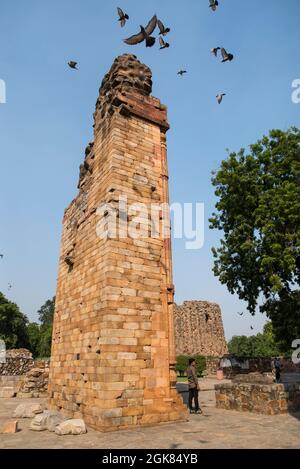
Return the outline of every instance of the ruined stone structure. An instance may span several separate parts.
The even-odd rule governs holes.
[[[228,352],[227,345],[225,339],[220,307],[216,304],[203,301],[185,301],[182,306],[175,305],[174,312],[175,323],[176,355],[188,355],[193,356],[198,355],[202,355],[210,357],[221,357]]]
[[[186,409],[176,391],[175,350],[173,315],[173,289],[170,239],[162,236],[161,232],[154,237],[149,237],[153,221],[146,213],[151,204],[168,202],[168,180],[165,132],[169,129],[166,108],[159,100],[151,96],[152,76],[150,69],[139,62],[135,56],[126,54],[117,58],[102,83],[94,117],[94,142],[87,146],[85,160],[80,169],[79,194],[66,210],[64,215],[49,382],[49,403],[51,408],[61,410],[68,417],[83,418],[88,425],[103,431],[109,431],[142,425],[186,419]],[[145,230],[143,237],[134,237],[127,232],[127,225],[137,214],[118,203],[126,198],[127,207],[134,203],[144,203],[144,212],[139,215],[138,227]],[[110,228],[112,220],[117,223],[117,232]],[[163,220],[163,210],[158,219]]]
[[[288,412],[296,412],[300,410],[300,382],[277,384],[272,383],[272,378],[268,376],[264,376],[259,373],[251,373],[248,375],[244,375],[230,383],[223,383],[215,385],[216,397],[216,407],[220,409],[233,410],[245,412],[251,412],[270,415],[284,414]]]
[[[23,375],[30,370],[31,370],[34,365],[34,361],[32,355],[30,351],[26,349],[12,349],[6,350],[5,359],[0,364],[0,376],[4,377],[5,376],[18,376]]]

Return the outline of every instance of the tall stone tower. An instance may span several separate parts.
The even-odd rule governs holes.
[[[52,352],[49,383],[49,407],[61,410],[68,417],[83,417],[87,424],[102,431],[110,431],[136,426],[186,419],[186,409],[176,391],[174,322],[173,324],[173,293],[171,252],[170,239],[160,231],[151,236],[152,219],[150,213],[150,205],[168,203],[168,182],[166,140],[165,135],[168,127],[166,107],[150,95],[152,88],[152,75],[150,69],[139,62],[135,56],[126,54],[117,58],[102,83],[94,117],[94,142],[87,147],[85,159],[80,168],[79,193],[66,210],[64,215],[52,345]],[[144,204],[144,213],[139,215],[139,227],[147,231],[143,236],[128,235],[128,222],[133,222],[132,204]],[[111,228],[114,221],[118,229]],[[161,209],[158,220],[163,218]]]

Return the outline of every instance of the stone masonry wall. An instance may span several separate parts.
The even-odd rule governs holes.
[[[96,107],[94,129],[94,142],[87,147],[84,163],[80,166],[79,194],[65,212],[64,218],[54,322],[49,383],[49,404],[51,408],[61,410],[66,416],[83,418],[87,424],[99,430],[110,431],[136,426],[186,419],[186,409],[176,391],[175,352],[173,317],[173,289],[170,239],[164,239],[161,235],[149,237],[153,220],[149,219],[150,204],[168,202],[168,182],[166,140],[165,134],[168,128],[166,108],[159,100],[151,96],[152,78],[150,69],[139,62],[135,56],[126,54],[116,59],[109,73],[104,77]],[[128,234],[126,226],[138,213],[128,211],[126,207],[138,202],[145,206],[137,224],[146,233],[138,239]],[[112,218],[116,220],[119,232],[115,233],[107,227]],[[120,198],[126,198],[127,205],[120,207]]]
[[[224,330],[223,325],[220,307],[216,304],[203,301],[186,301],[181,305],[175,305],[174,311],[175,323],[176,351],[176,355],[200,355],[216,357],[221,357],[228,352],[224,334]]]
[[[26,349],[12,349],[6,351],[5,359],[4,363],[0,363],[0,376],[18,376],[26,374],[34,365],[34,361],[31,353]]]
[[[219,384],[215,386],[216,394],[216,406],[220,409],[232,410],[265,414],[270,415],[283,414],[289,412],[295,412],[300,410],[300,383],[282,384],[238,383],[233,383],[229,384]]]

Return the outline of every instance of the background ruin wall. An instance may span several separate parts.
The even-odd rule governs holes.
[[[175,333],[176,341],[176,355],[191,355],[189,356],[201,355],[209,357],[221,357],[228,352],[224,331],[220,307],[216,304],[203,301],[186,301],[181,305],[175,305],[174,310]]]

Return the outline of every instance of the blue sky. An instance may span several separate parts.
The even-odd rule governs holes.
[[[213,210],[215,200],[210,171],[218,168],[221,160],[226,157],[226,149],[235,150],[253,143],[271,128],[287,129],[291,125],[299,126],[300,106],[291,102],[292,80],[300,78],[299,55],[300,33],[300,0],[221,0],[216,14],[208,8],[208,0],[151,0],[144,2],[137,0],[1,0],[0,53],[0,79],[5,80],[7,88],[7,104],[0,104],[0,145],[1,167],[0,204],[1,227],[0,234],[0,251],[6,255],[0,266],[0,289],[33,320],[37,319],[36,311],[43,302],[55,293],[62,216],[64,210],[76,193],[79,165],[83,159],[85,146],[92,138],[92,117],[100,83],[116,56],[126,52],[133,52],[153,70],[153,94],[167,104],[171,129],[168,134],[168,149],[171,202],[205,202],[206,220]],[[210,231],[206,222],[204,247],[198,251],[187,251],[183,240],[173,242],[174,277],[177,303],[189,299],[202,299],[218,302],[222,308],[225,330],[228,338],[235,334],[251,334],[250,325],[254,326],[253,334],[261,330],[264,320],[262,316],[240,318],[236,313],[244,308],[241,302],[226,290],[213,275],[211,247],[218,244],[219,233]],[[122,39],[138,31],[138,24],[145,24],[155,12],[172,30],[168,37],[171,47],[167,50],[147,49],[142,45],[131,47],[124,44]],[[222,64],[210,54],[210,47],[222,45],[236,56],[234,62]],[[131,17],[123,31],[117,21],[116,6],[121,6]],[[80,72],[74,72],[65,65],[71,59],[79,61]],[[220,92],[228,93],[220,107],[216,102],[215,96]],[[190,72],[181,79],[175,73],[182,67]]]

